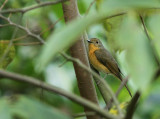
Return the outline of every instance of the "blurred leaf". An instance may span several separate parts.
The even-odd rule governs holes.
[[[138,1],[140,0],[133,1],[123,0],[123,2],[119,1],[110,0],[106,1],[105,1],[100,8],[100,9],[97,13],[95,12],[94,14],[90,14],[87,16],[77,20],[75,20],[66,25],[67,26],[56,30],[48,39],[48,41],[44,46],[41,54],[38,60],[38,64],[37,65],[39,70],[41,71],[46,64],[55,56],[55,54],[67,48],[73,44],[78,36],[80,36],[81,32],[82,34],[84,30],[91,25],[96,23],[105,18],[110,14],[119,9],[130,8],[134,8],[145,7],[143,8],[150,7],[155,7],[159,5],[157,2],[153,2],[148,0],[143,1],[145,0]]]
[[[104,1],[105,0],[96,0],[96,8],[99,9],[99,8]]]
[[[4,69],[11,63],[15,56],[15,47],[12,45],[9,50],[9,52],[5,58],[4,58],[2,62],[0,62],[0,70],[1,68]],[[2,59],[5,54],[8,48],[8,45],[9,41],[7,40],[0,40],[0,59],[1,61],[1,57]]]
[[[112,18],[104,20],[103,25],[104,29],[105,27],[105,31],[106,33],[105,34],[107,38],[108,43],[113,50],[120,50],[120,47],[116,43],[115,39],[116,41],[116,37],[115,35],[118,31],[119,33],[120,26],[124,17],[124,14],[120,15],[118,15]],[[100,7],[104,0],[96,0],[97,11],[98,10],[99,10]],[[122,13],[125,11],[121,11],[119,10],[115,13]]]
[[[12,119],[11,116],[11,112],[9,104],[8,106],[8,102],[5,98],[1,98],[0,101],[0,106],[1,104],[0,109],[0,119]]]
[[[98,22],[99,17],[97,17],[94,19],[93,20],[91,16],[88,17],[87,15],[87,17],[74,21],[71,23],[62,28],[57,30],[49,37],[48,42],[48,43],[44,45],[42,52],[42,53],[39,59],[38,59],[40,63],[36,65],[41,65],[40,68],[41,71],[45,65],[50,61],[53,56],[60,51],[65,50],[63,49],[67,48],[74,43],[77,37],[84,31],[86,27],[96,22],[97,20]],[[81,25],[84,24],[86,25]]]
[[[0,113],[1,114],[0,117],[2,119],[12,119],[16,118],[21,119],[70,119],[70,117],[59,111],[37,100],[30,97],[22,96],[14,96],[12,97],[4,97],[0,99],[0,104],[3,104],[0,107]]]
[[[117,38],[116,38],[115,34],[119,32],[120,28],[121,23],[122,25],[123,19],[125,16],[123,15],[119,15],[121,16],[117,16],[110,19],[105,20],[105,23],[104,21],[103,25],[106,30],[106,34],[109,45],[111,46],[113,50],[120,50],[120,48],[118,44],[116,44],[116,42]]]
[[[143,96],[140,101],[140,102],[136,111],[136,116],[141,117],[140,119],[159,119],[160,117],[160,94],[159,92],[160,88],[159,83],[160,85],[160,80],[157,80],[153,82],[151,86],[150,84],[150,88],[149,86],[148,88],[145,92],[145,97],[143,94]],[[137,119],[136,117],[135,119]]]
[[[134,13],[130,13],[128,17],[126,18],[125,19],[123,23],[118,36],[117,35],[118,42],[117,42],[121,47],[126,49],[127,50],[126,55],[128,66],[128,70],[127,70],[131,76],[131,78],[133,82],[136,89],[139,89],[144,91],[147,87],[148,83],[149,84],[156,69],[155,65],[155,61],[151,52],[151,48],[147,38],[144,32],[141,28],[137,21],[136,17]]]
[[[160,15],[157,14],[157,15],[152,16],[148,19],[149,27],[153,35],[153,41],[152,41],[158,54],[159,60],[160,58],[160,29],[159,31],[160,25],[160,21],[159,23],[160,19]]]
[[[52,12],[59,18],[61,18],[63,15],[62,5],[60,4],[56,4],[52,6]],[[44,12],[45,12],[45,11],[44,10]]]

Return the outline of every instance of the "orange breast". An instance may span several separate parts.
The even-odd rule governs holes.
[[[110,73],[110,72],[107,67],[106,67],[102,64],[100,63],[96,57],[94,52],[100,48],[95,47],[93,44],[90,44],[89,47],[89,58],[90,62],[94,68],[98,70],[99,71],[106,73]]]

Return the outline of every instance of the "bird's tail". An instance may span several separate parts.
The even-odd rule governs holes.
[[[132,97],[132,95],[130,91],[130,90],[126,84],[126,82],[124,85],[126,88],[130,96]],[[122,75],[120,75],[117,77],[122,81],[123,81],[122,74],[123,75],[121,72]]]

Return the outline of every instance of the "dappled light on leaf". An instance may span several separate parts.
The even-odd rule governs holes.
[[[6,53],[8,49],[8,47],[9,41],[7,40],[0,40],[0,61],[2,60],[2,62],[0,62],[0,68],[1,70],[1,68],[4,69],[11,63],[15,56],[15,47],[12,45],[9,49],[9,51],[6,56]]]

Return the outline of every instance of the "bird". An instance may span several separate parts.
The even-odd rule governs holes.
[[[123,75],[116,61],[109,51],[106,49],[105,48],[102,43],[98,38],[90,38],[92,39],[88,40],[89,46],[88,44],[89,54],[88,52],[90,64],[97,70],[103,73],[107,74],[111,74],[118,78],[118,79],[122,81],[123,80],[122,75]],[[130,96],[132,97],[132,95],[129,89],[125,83],[125,86]]]

